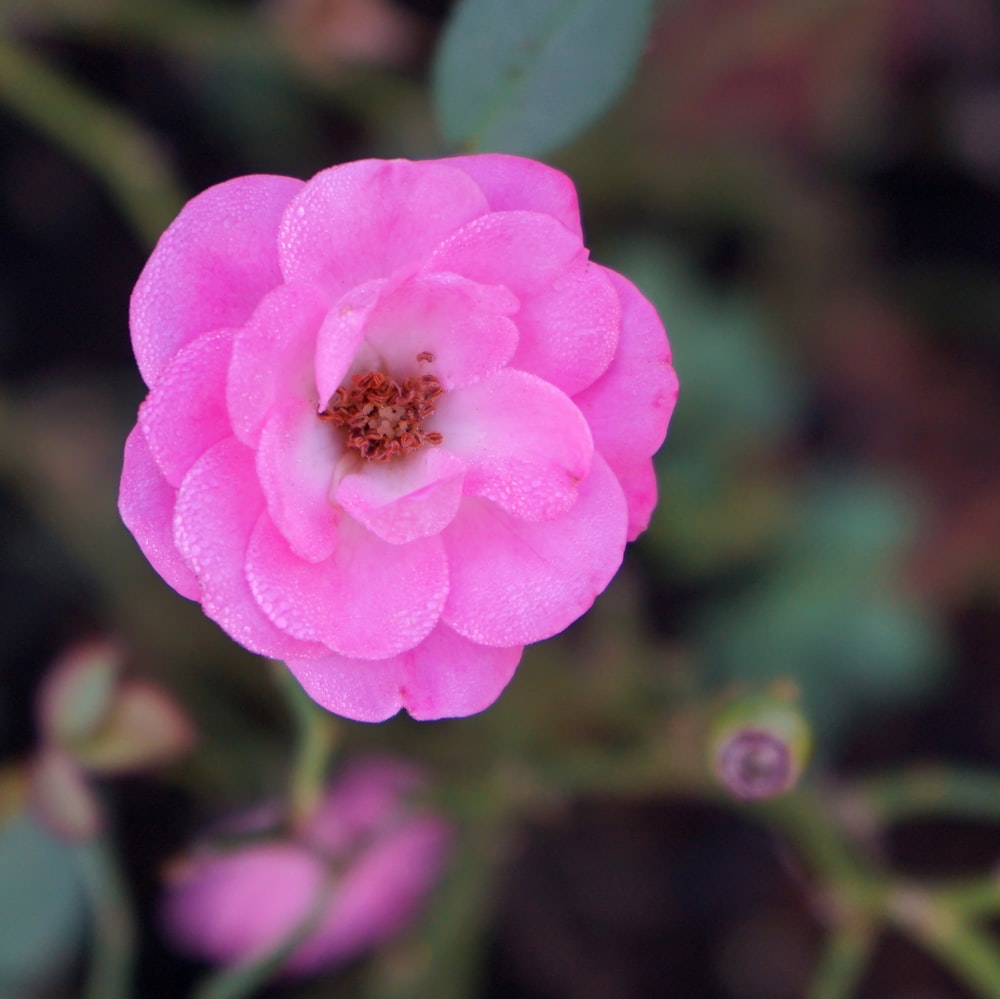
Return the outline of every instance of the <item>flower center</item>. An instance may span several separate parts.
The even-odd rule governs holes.
[[[436,376],[428,374],[411,376],[400,383],[384,373],[372,370],[365,374],[353,374],[350,386],[339,386],[319,417],[347,430],[347,446],[356,449],[365,460],[384,462],[417,449],[423,445],[439,445],[443,439],[441,433],[424,431],[420,423],[434,412],[434,403],[444,392]]]

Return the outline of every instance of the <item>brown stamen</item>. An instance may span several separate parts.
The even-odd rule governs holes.
[[[320,418],[347,429],[347,446],[359,451],[366,460],[383,462],[417,449],[425,444],[438,446],[443,440],[441,433],[423,431],[420,423],[434,412],[434,403],[444,392],[437,377],[428,374],[409,377],[401,383],[381,372],[371,371],[365,374],[353,374],[349,387],[340,386],[329,401],[325,410],[319,413]]]

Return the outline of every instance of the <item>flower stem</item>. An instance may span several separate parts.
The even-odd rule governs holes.
[[[830,933],[808,999],[850,999],[861,981],[872,952],[877,935],[877,926],[868,920],[855,920],[840,927]]]
[[[852,792],[874,820],[882,826],[921,816],[944,815],[984,821],[1000,822],[1000,776],[994,773],[971,770],[957,770],[940,767],[923,767],[897,773],[889,773],[858,782]]]
[[[110,844],[104,839],[99,838],[79,844],[76,853],[78,865],[89,901],[93,920],[93,944],[83,999],[125,999],[130,995],[136,936],[133,912],[126,885]]]
[[[289,823],[293,829],[299,828],[312,815],[324,792],[329,762],[337,741],[337,727],[335,718],[316,704],[304,691],[287,667],[278,661],[272,664],[273,674],[287,704],[296,732],[296,746],[289,781],[287,805]]]

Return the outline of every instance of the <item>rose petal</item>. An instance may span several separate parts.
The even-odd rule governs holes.
[[[403,666],[402,655],[379,660],[361,660],[332,653],[321,657],[304,659],[288,658],[286,664],[309,696],[319,705],[340,716],[363,722],[382,722],[398,712],[403,704],[400,688]]]
[[[330,557],[336,545],[341,512],[333,503],[331,497],[335,469],[345,450],[342,436],[335,428],[320,420],[311,402],[294,398],[275,407],[261,433],[256,465],[259,481],[265,495],[269,515],[296,555],[311,562],[318,562]]]
[[[598,379],[611,363],[618,342],[621,314],[619,301],[603,269],[587,260],[577,260],[567,267],[552,285],[534,296],[526,297],[516,318],[520,336],[518,348],[511,362],[513,366],[535,373],[572,396]]]
[[[622,303],[622,335],[613,361],[600,379],[574,398],[592,428],[596,448],[602,452],[615,472],[651,456],[663,442],[678,393],[677,377],[671,365],[670,347],[662,324],[654,308],[628,280],[613,272],[605,270]]]
[[[386,462],[363,462],[356,472],[345,475],[336,486],[334,498],[352,517],[388,543],[399,544],[440,533],[455,516],[462,498],[465,464],[460,458],[440,448],[426,446],[411,454]]]
[[[317,283],[337,298],[349,289],[372,279],[387,277],[398,268],[419,263],[451,232],[488,211],[487,200],[478,185],[463,171],[440,163],[365,160],[333,167],[314,176],[290,203],[281,224],[279,241],[282,270],[288,280],[300,279]]]
[[[400,380],[416,372],[434,374],[445,389],[472,383],[501,368],[514,355],[518,341],[517,326],[508,316],[518,309],[518,299],[506,288],[479,284],[457,275],[441,273],[414,275],[384,295],[370,316],[365,333],[368,343],[381,359],[385,370]],[[417,362],[423,354],[431,354],[430,358]]]
[[[550,520],[568,510],[577,500],[579,485],[589,471],[593,447],[589,427],[573,402],[557,388],[526,372],[506,368],[480,383],[447,393],[438,401],[437,410],[427,425],[443,434],[445,447],[465,460],[467,467],[464,488],[465,495],[486,497],[514,516],[530,520]]]
[[[202,595],[197,578],[181,557],[173,541],[173,518],[177,492],[167,481],[153,458],[141,427],[135,426],[126,441],[119,497],[119,510],[122,520],[133,535],[143,553],[158,574],[181,595],[196,600]]]
[[[466,499],[454,522],[442,533],[449,559],[450,590],[441,621],[475,643],[503,647],[526,644],[556,635],[585,612],[620,567],[625,545],[627,514],[622,488],[599,454],[595,453],[590,473],[581,483],[579,500],[566,515],[545,523],[529,523],[513,518],[485,500]]]
[[[131,300],[130,321],[135,356],[146,384],[152,387],[176,351],[200,334],[217,328],[241,326],[249,317],[260,298],[281,281],[276,237],[281,214],[304,182],[289,177],[257,175],[239,178],[214,186],[188,202],[158,242],[135,287]]]
[[[648,527],[658,496],[658,485],[653,460],[647,458],[630,465],[618,464],[614,471],[621,485],[626,498],[629,513],[628,540],[633,541]]]
[[[232,437],[213,446],[193,466],[179,490],[174,519],[174,537],[177,548],[201,583],[203,611],[236,640],[254,652],[276,658],[322,654],[325,650],[287,634],[266,617],[252,596],[244,571],[248,538],[264,507],[264,499],[256,477],[253,452]]]
[[[321,325],[315,347],[315,378],[320,406],[324,407],[350,372],[366,367],[370,370],[377,365],[365,365],[365,358],[358,356],[358,351],[363,342],[369,318],[386,283],[377,279],[353,289],[338,300]]]
[[[328,298],[316,288],[298,283],[279,286],[262,301],[250,320],[235,336],[226,392],[229,414],[236,435],[245,444],[256,446],[262,427],[273,406],[280,400],[291,398],[309,400],[314,410],[320,405],[314,386],[313,367],[315,346],[318,333],[330,307]]]
[[[601,268],[590,263],[579,238],[552,217],[524,210],[494,213],[468,225],[451,236],[432,256],[425,269],[458,273],[480,283],[504,285],[516,294],[522,306],[514,319],[521,337],[511,364],[538,375],[571,395],[593,382],[606,369],[615,351],[620,320],[620,307],[616,293]]]
[[[581,239],[582,233],[577,192],[571,179],[560,171],[534,160],[506,154],[480,154],[451,158],[445,162],[465,171],[477,182],[485,194],[493,211],[524,210],[543,213],[553,216]]]
[[[319,642],[344,656],[370,660],[392,657],[418,644],[435,626],[448,591],[448,569],[440,537],[422,538],[403,545],[392,545],[378,538],[348,517],[341,521],[334,555],[322,563],[307,563],[295,555],[267,516],[261,518],[251,536],[247,556],[247,577],[256,600],[269,618],[304,640]]]
[[[232,434],[225,402],[226,379],[234,331],[224,330],[202,336],[183,347],[168,364],[139,410],[139,421],[155,460],[171,485],[178,487],[192,465],[209,447]]]
[[[523,649],[520,645],[508,648],[489,647],[469,641],[440,623],[423,643],[404,656],[405,667],[402,674],[402,689],[403,703],[409,713],[418,720],[430,720],[452,717],[464,717],[482,711],[493,703],[509,682],[520,660]]]

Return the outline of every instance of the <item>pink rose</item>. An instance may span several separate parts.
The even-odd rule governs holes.
[[[625,543],[646,528],[657,495],[651,457],[664,438],[678,389],[666,336],[654,309],[625,278],[589,261],[582,239],[575,188],[566,176],[537,162],[500,154],[422,162],[365,160],[327,169],[306,182],[278,176],[245,176],[214,187],[191,200],[160,240],[134,290],[131,309],[132,344],[149,392],[125,449],[120,514],[157,571],[249,650],[285,661],[314,700],[333,711],[358,720],[381,721],[404,707],[417,719],[468,715],[489,706],[510,679],[525,644],[553,636],[585,612],[620,567]]]
[[[354,765],[331,789],[313,817],[295,838],[254,841],[242,847],[214,848],[209,842],[199,843],[174,871],[165,897],[162,916],[166,933],[180,950],[213,963],[231,965],[252,961],[276,950],[320,905],[315,926],[281,967],[285,975],[303,975],[340,965],[370,950],[408,925],[438,880],[450,849],[452,828],[437,815],[414,810],[406,799],[423,784],[419,772],[401,763],[385,760]]]

